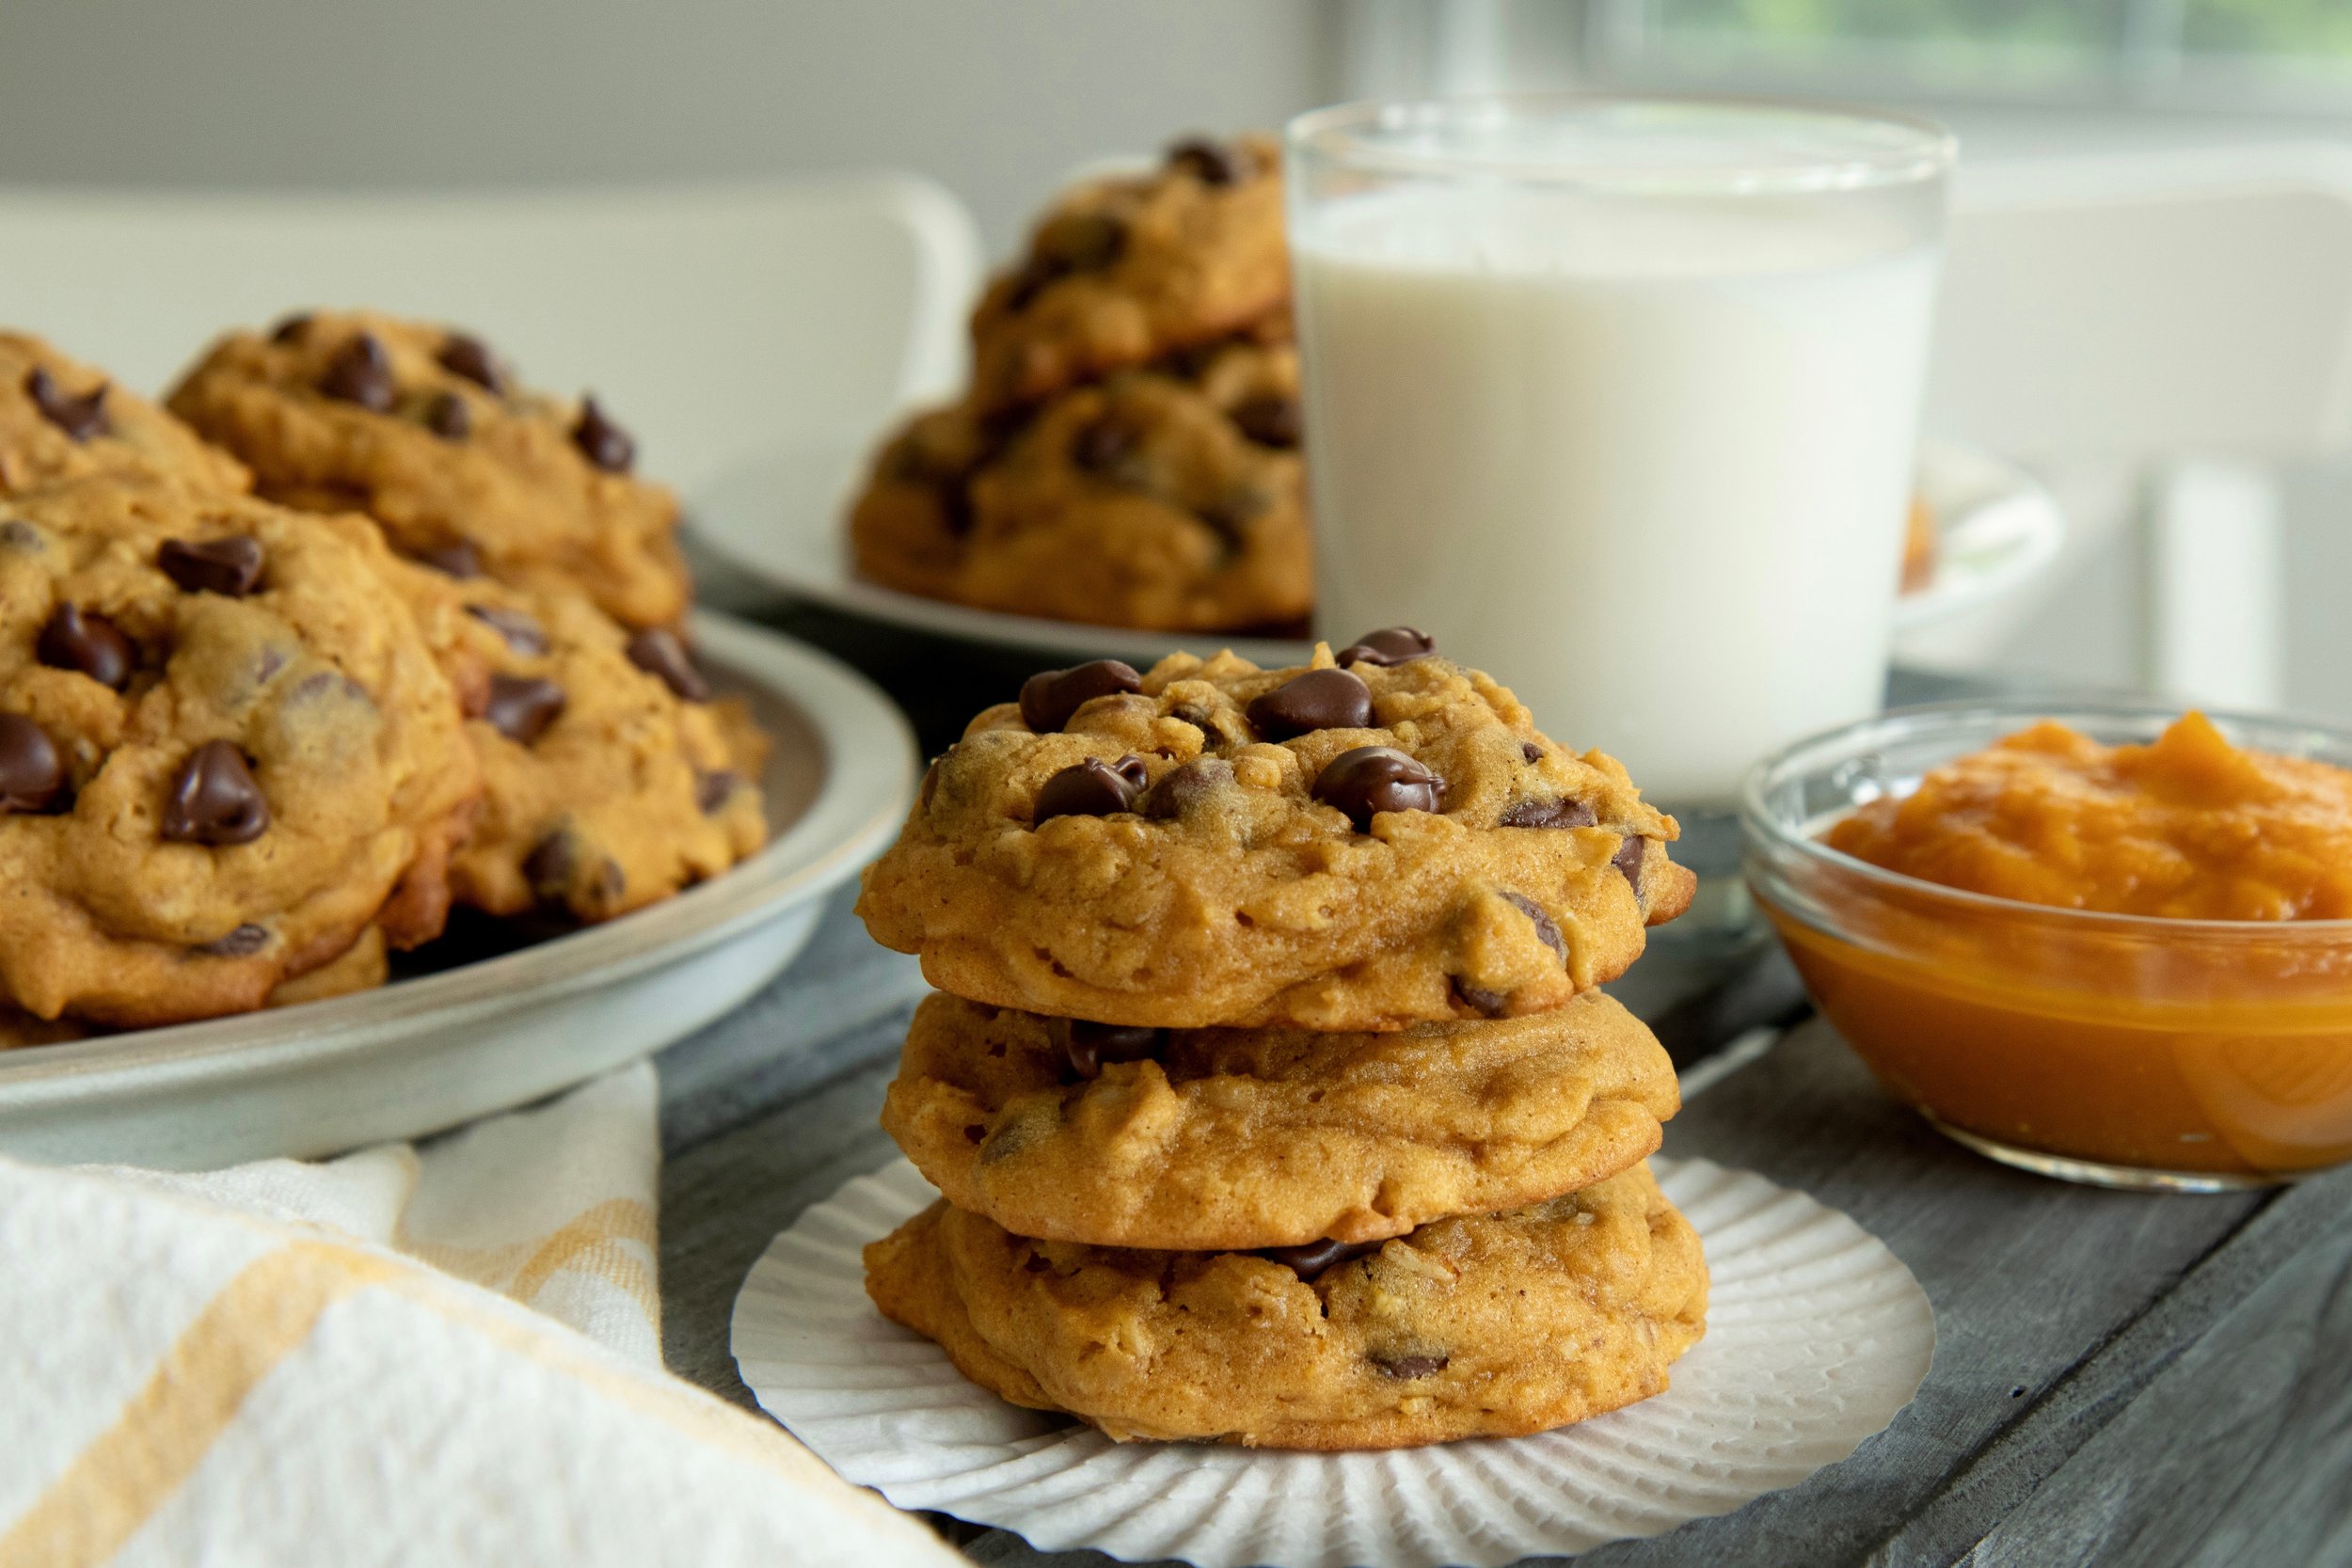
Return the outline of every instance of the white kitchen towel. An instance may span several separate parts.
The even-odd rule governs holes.
[[[195,1177],[115,1168],[48,1169],[0,1160],[0,1559],[6,1568],[168,1564],[652,1564],[952,1563],[961,1560],[917,1522],[841,1481],[787,1435],[660,1370],[654,1210],[659,1160],[653,1069],[641,1064],[538,1109],[495,1118],[429,1145],[383,1147],[327,1163],[268,1162]]]

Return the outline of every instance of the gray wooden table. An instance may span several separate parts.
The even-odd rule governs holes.
[[[1884,1097],[1826,1023],[1802,1016],[1787,965],[1768,951],[1736,963],[1645,959],[1623,992],[1688,1069],[1769,1018],[1791,1022],[1769,1049],[1694,1093],[1668,1130],[1665,1152],[1751,1168],[1845,1211],[1886,1243],[1917,1275],[1935,1307],[1940,1346],[1915,1402],[1850,1460],[1729,1515],[1585,1554],[1592,1565],[1739,1564],[2352,1564],[2352,1171],[2263,1194],[2133,1196],[2070,1186],[2009,1170],[1958,1149]],[[771,1237],[849,1178],[882,1166],[895,1152],[875,1123],[904,1025],[924,987],[912,960],[876,948],[850,915],[838,898],[804,956],[747,1006],[663,1053],[662,1272],[667,1357],[675,1371],[749,1407],[727,1346],[727,1320],[739,1285]],[[1016,670],[964,650],[915,645],[810,618],[787,624],[864,663],[908,704],[928,744],[939,744],[969,712],[1017,686]],[[982,1563],[1046,1562],[1015,1536],[937,1521]],[[1099,1554],[1075,1552],[1050,1560],[1108,1564]]]

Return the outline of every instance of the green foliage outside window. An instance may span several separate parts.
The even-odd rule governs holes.
[[[1747,39],[1760,45],[1958,45],[1958,55],[2104,53],[2120,47],[2135,21],[2133,0],[1651,0],[1650,13],[1661,40]],[[2140,26],[2165,26],[2177,17],[2179,45],[2190,53],[2352,58],[2352,0],[2185,0],[2176,14],[2168,4],[2144,5]]]
[[[2184,21],[2184,45],[2190,50],[2217,53],[2352,57],[2352,5],[2344,0],[2189,0]]]
[[[2116,37],[2121,11],[2113,0],[1662,0],[1658,8],[1664,30],[1747,33],[1777,38],[1865,40],[1890,43],[1950,41],[2054,47],[2104,48]],[[2259,7],[2264,0],[2241,0]]]

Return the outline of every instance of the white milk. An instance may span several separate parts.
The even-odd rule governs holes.
[[[1557,740],[1617,754],[1650,799],[1688,804],[1726,801],[1748,763],[1803,733],[1873,712],[1880,706],[1940,253],[1873,213],[1832,214],[1762,198],[1705,201],[1436,189],[1342,199],[1317,212],[1293,242],[1309,382],[1308,439],[1320,549],[1318,627],[1335,640],[1398,621],[1422,626],[1448,655],[1497,673]]]

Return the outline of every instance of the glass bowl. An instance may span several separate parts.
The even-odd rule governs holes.
[[[2156,704],[2052,705],[2010,702],[1946,705],[1899,711],[1802,741],[1756,766],[1742,786],[1741,818],[1746,877],[1820,1006],[1887,1089],[1960,1142],[1995,1159],[2056,1177],[2125,1187],[2216,1190],[2287,1180],[2352,1160],[2352,920],[2281,922],[2166,919],[2052,908],[1945,887],[1865,863],[1819,842],[1832,822],[1870,800],[1911,793],[1926,769],[2050,717],[2107,744],[2150,742],[2180,713]],[[2352,731],[2303,721],[2210,712],[2234,744],[2352,768]]]

